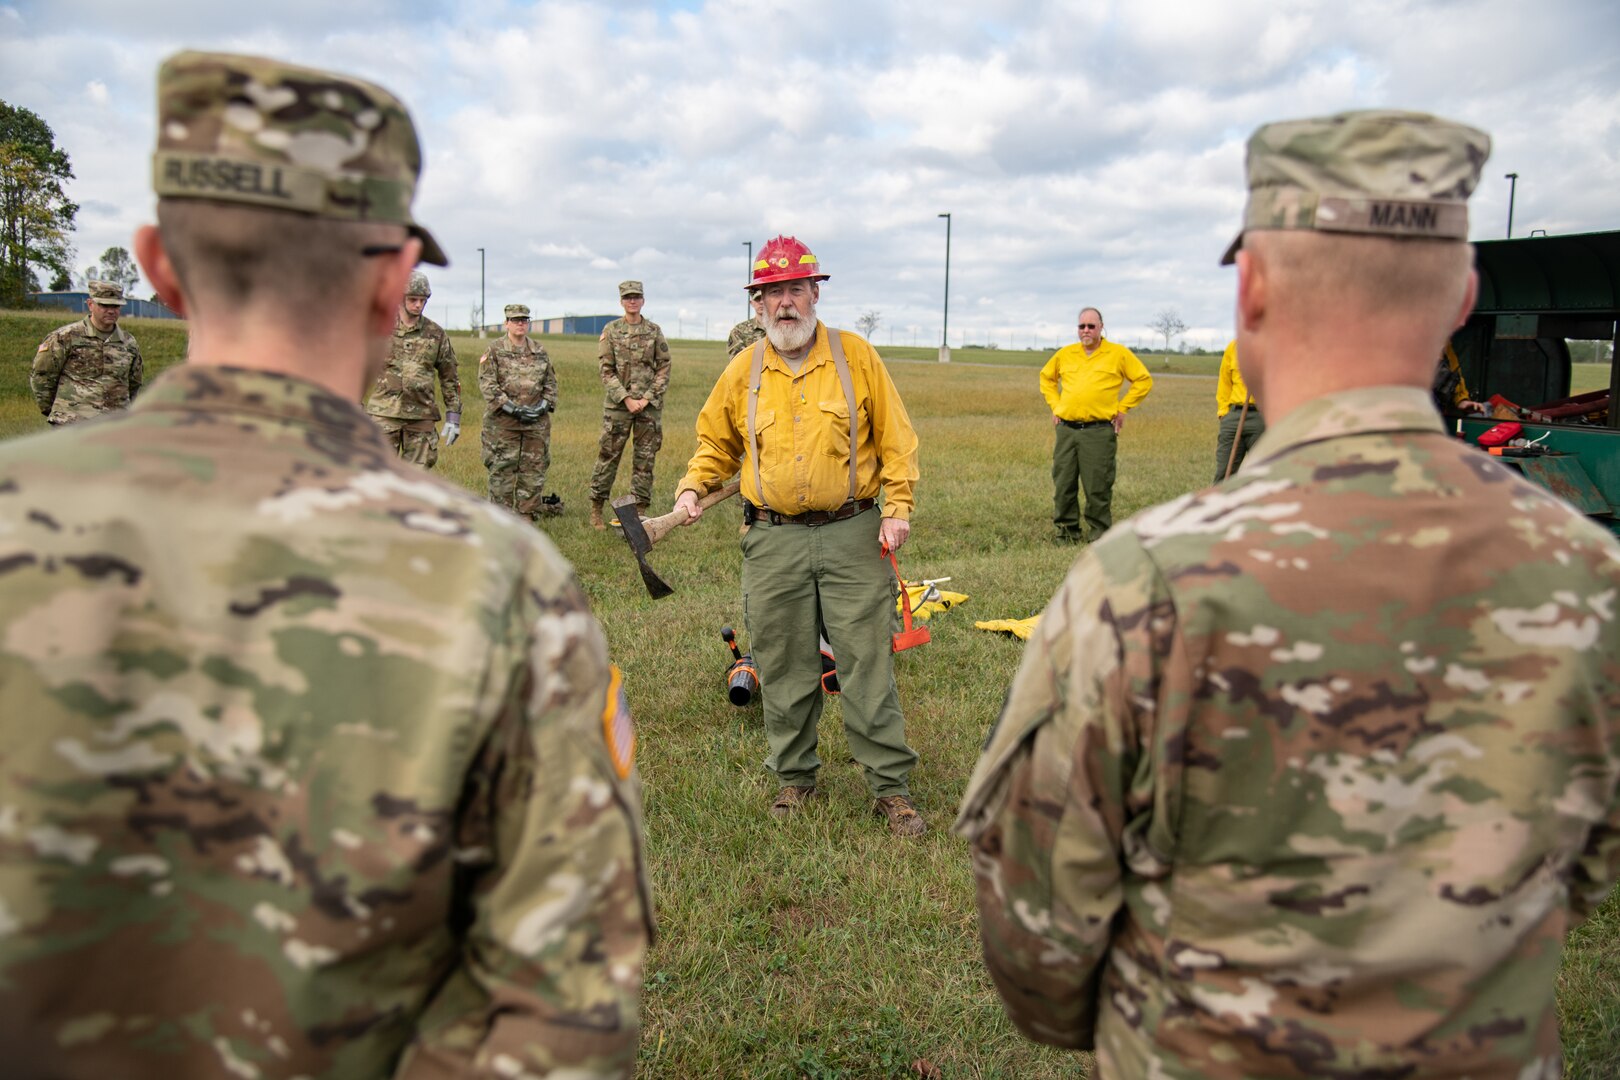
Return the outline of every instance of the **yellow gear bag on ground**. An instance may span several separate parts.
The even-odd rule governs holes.
[[[978,629],[994,632],[1004,633],[1023,640],[1029,640],[1041,616],[1037,615],[1025,619],[1007,620],[992,620],[975,622],[974,627]]]

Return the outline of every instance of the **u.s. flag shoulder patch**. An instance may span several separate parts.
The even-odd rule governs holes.
[[[619,779],[628,779],[633,769],[636,738],[633,722],[624,689],[622,673],[616,665],[610,665],[610,678],[605,697],[602,717],[605,742]]]

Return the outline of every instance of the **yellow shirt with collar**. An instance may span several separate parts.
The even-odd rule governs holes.
[[[698,446],[676,491],[707,494],[740,472],[742,497],[754,504],[788,515],[839,509],[849,498],[849,422],[847,401],[828,343],[826,325],[818,321],[815,341],[795,373],[766,339],[755,424],[760,456],[759,478],[765,491],[758,490],[748,452],[747,410],[753,347],[734,356],[712,390],[697,419]],[[873,498],[883,491],[883,516],[910,520],[918,476],[917,437],[901,400],[876,350],[856,333],[839,331],[853,386],[857,412],[856,499]]]
[[[1217,385],[1217,417],[1224,417],[1232,407],[1240,407],[1246,398],[1250,401],[1250,413],[1257,411],[1243,378],[1238,363],[1235,339],[1226,347],[1220,364]]]
[[[1117,414],[1127,412],[1145,398],[1152,385],[1152,377],[1131,349],[1103,339],[1089,357],[1079,342],[1065,346],[1054,353],[1039,373],[1041,392],[1051,410],[1059,419],[1078,422],[1108,420]],[[1127,379],[1132,385],[1122,400],[1119,395],[1120,388]]]

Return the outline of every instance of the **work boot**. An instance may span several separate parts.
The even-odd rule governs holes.
[[[770,809],[771,816],[781,819],[791,816],[812,800],[822,798],[822,794],[815,786],[805,787],[786,786],[779,790]]]
[[[926,824],[909,797],[903,794],[876,798],[874,812],[887,818],[890,830],[896,836],[907,838],[919,837],[926,832]]]
[[[606,526],[603,516],[604,499],[591,499],[590,526],[597,530],[605,530]]]

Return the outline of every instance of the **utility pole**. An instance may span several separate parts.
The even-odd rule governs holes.
[[[747,264],[745,271],[745,286],[751,284],[753,262],[751,241],[742,242],[748,251]],[[747,292],[745,288],[745,316],[749,318],[753,317],[752,305]]]
[[[1510,172],[1504,176],[1510,180],[1510,195],[1508,211],[1507,228],[1506,238],[1511,239],[1512,233],[1512,228],[1514,204],[1516,192],[1516,182],[1519,175],[1515,172]]]
[[[480,297],[478,337],[484,339],[487,320],[486,295],[485,286],[486,282],[485,269],[485,250],[482,246],[478,250],[480,257]]]
[[[946,252],[945,261],[944,305],[942,339],[938,358],[941,363],[950,363],[950,352],[948,340],[950,240],[951,236],[952,214],[947,212],[936,215],[946,220],[947,224]]]

